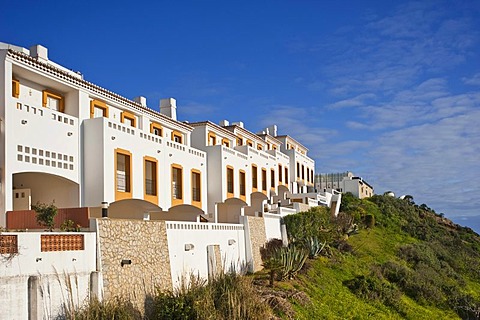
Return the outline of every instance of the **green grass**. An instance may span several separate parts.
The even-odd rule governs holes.
[[[306,306],[293,303],[298,319],[462,319],[468,319],[468,315],[456,314],[457,299],[467,296],[474,309],[480,310],[480,268],[478,263],[472,264],[480,255],[480,241],[478,236],[462,228],[453,229],[438,223],[434,212],[428,211],[394,198],[376,197],[370,200],[362,200],[348,199],[347,204],[351,214],[357,214],[357,221],[361,221],[362,215],[373,214],[378,224],[371,229],[362,228],[357,234],[349,237],[347,241],[352,247],[350,252],[343,253],[333,250],[333,257],[310,260],[307,264],[310,268],[295,280],[282,286],[286,288],[290,286],[307,293],[313,304]],[[407,278],[390,282],[386,277],[384,267],[392,264],[407,273]],[[349,289],[346,284],[353,279],[367,279],[366,283],[376,283],[376,287],[364,287],[364,296]],[[394,292],[390,301],[381,294]],[[421,290],[423,283],[429,290]],[[467,302],[458,302],[461,306]]]

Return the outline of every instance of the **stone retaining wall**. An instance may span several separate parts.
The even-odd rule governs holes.
[[[148,307],[149,297],[154,295],[157,289],[171,289],[172,285],[166,227],[164,221],[121,220],[103,219],[98,219],[99,254],[101,270],[103,274],[104,294],[106,299],[113,297],[120,297],[128,300],[142,312]]]

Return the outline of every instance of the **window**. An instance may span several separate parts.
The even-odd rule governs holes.
[[[183,168],[179,165],[172,164],[172,205],[176,205],[184,203],[183,202]]]
[[[215,133],[209,132],[208,137],[208,145],[212,146],[216,145],[216,137]]]
[[[258,187],[258,170],[257,166],[253,165],[252,166],[252,187],[254,191],[256,191]]]
[[[307,170],[306,168],[307,172],[307,175],[306,173],[307,178],[307,182],[310,182],[309,178],[310,180],[310,170],[307,166]]]
[[[263,150],[263,146],[259,144],[257,146],[258,151],[259,150]]]
[[[289,180],[288,171],[288,167],[285,167],[285,184],[287,184],[288,186]]]
[[[282,178],[283,170],[282,165],[279,164],[278,166],[279,178],[279,182],[281,185],[283,180]]]
[[[222,145],[227,146],[225,147],[230,147],[230,141],[228,139],[224,138],[222,140]]]
[[[302,176],[302,180],[305,180],[305,168],[303,164],[301,167],[302,168],[301,173]]]
[[[267,188],[267,173],[266,169],[262,168],[262,191],[266,192]]]
[[[201,208],[201,175],[200,171],[196,170],[192,170],[192,204],[200,208]]]
[[[172,131],[171,137],[172,141],[182,144],[180,143],[183,143],[183,134],[177,131]]]
[[[136,120],[135,115],[129,112],[125,111],[124,110],[121,114],[121,122],[129,125],[132,127],[136,127]]]
[[[247,140],[247,144],[249,147],[253,147],[253,142],[249,140]]]
[[[12,79],[12,97],[17,98],[19,98],[20,90],[20,82],[18,80]]]
[[[297,161],[296,165],[297,169],[296,167],[297,171],[297,178],[300,178],[301,174],[300,176],[300,165]]]
[[[227,167],[226,173],[227,175],[227,197],[233,197],[234,189],[234,171],[232,167],[228,166]]]
[[[275,187],[275,173],[274,169],[271,169],[270,172],[270,179],[271,177],[270,181],[271,180],[270,182],[271,186],[270,184],[271,189],[274,189]]]
[[[157,123],[153,122],[151,122],[150,125],[150,132],[155,135],[158,136],[162,137],[163,133],[163,129],[161,125]]]
[[[314,181],[314,173],[312,168],[310,171],[311,178],[310,179],[310,180],[313,184]]]
[[[237,146],[242,146],[243,144],[243,139],[241,137],[237,137]]]
[[[124,199],[131,198],[132,194],[131,181],[132,181],[131,176],[131,153],[125,150],[120,149],[116,149],[115,178],[116,176],[116,200],[120,200]]]
[[[277,150],[277,146],[273,145],[272,146],[272,150]]]
[[[240,194],[240,198],[245,199],[246,193],[246,176],[245,171],[241,170],[240,169],[239,176],[239,180]]]
[[[267,150],[270,150],[271,148],[271,146],[268,142],[267,144]]]
[[[103,117],[107,117],[108,119],[108,108],[106,104],[106,103],[96,100],[91,100],[90,103],[90,117],[92,118]]]
[[[64,100],[62,96],[60,95],[47,90],[43,90],[42,101],[42,106],[56,111],[63,112],[64,112]]]
[[[158,192],[157,187],[158,189],[157,178],[157,160],[154,158],[144,157],[144,196],[145,200],[155,203],[158,203]]]

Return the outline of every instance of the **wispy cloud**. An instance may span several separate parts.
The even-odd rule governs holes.
[[[480,86],[480,73],[477,73],[471,77],[463,77],[462,79],[463,83],[467,84],[468,85]]]
[[[392,10],[391,14],[380,17],[370,12],[364,26],[357,26],[355,33],[341,31],[332,39],[315,49],[330,50],[331,56],[322,69],[323,76],[328,78],[328,82],[321,82],[334,100],[326,107],[333,112],[343,112],[345,116],[344,128],[350,131],[339,130],[337,135],[326,140],[321,146],[313,145],[311,152],[321,161],[317,165],[318,172],[336,168],[340,170],[350,169],[370,180],[380,193],[388,189],[403,193],[413,194],[421,202],[425,202],[439,210],[444,210],[452,215],[471,214],[478,212],[480,187],[474,181],[480,180],[480,93],[458,85],[480,86],[480,73],[462,77],[455,71],[474,55],[478,47],[478,30],[472,22],[475,15],[460,6],[451,7],[447,2],[435,2],[417,1],[403,4]],[[309,89],[316,88],[317,81],[310,83]],[[340,168],[336,164],[349,165],[349,168]]]

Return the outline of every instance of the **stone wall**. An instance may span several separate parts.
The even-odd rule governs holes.
[[[244,216],[247,220],[248,228],[248,235],[250,239],[252,259],[252,263],[253,273],[263,269],[263,262],[261,258],[260,249],[263,247],[267,240],[265,226],[265,222],[263,217],[258,217]]]
[[[153,295],[157,289],[172,289],[171,273],[167,239],[166,226],[164,221],[98,219],[99,261],[103,275],[104,293],[105,298],[120,297],[131,301],[142,313],[149,304],[149,297]]]

